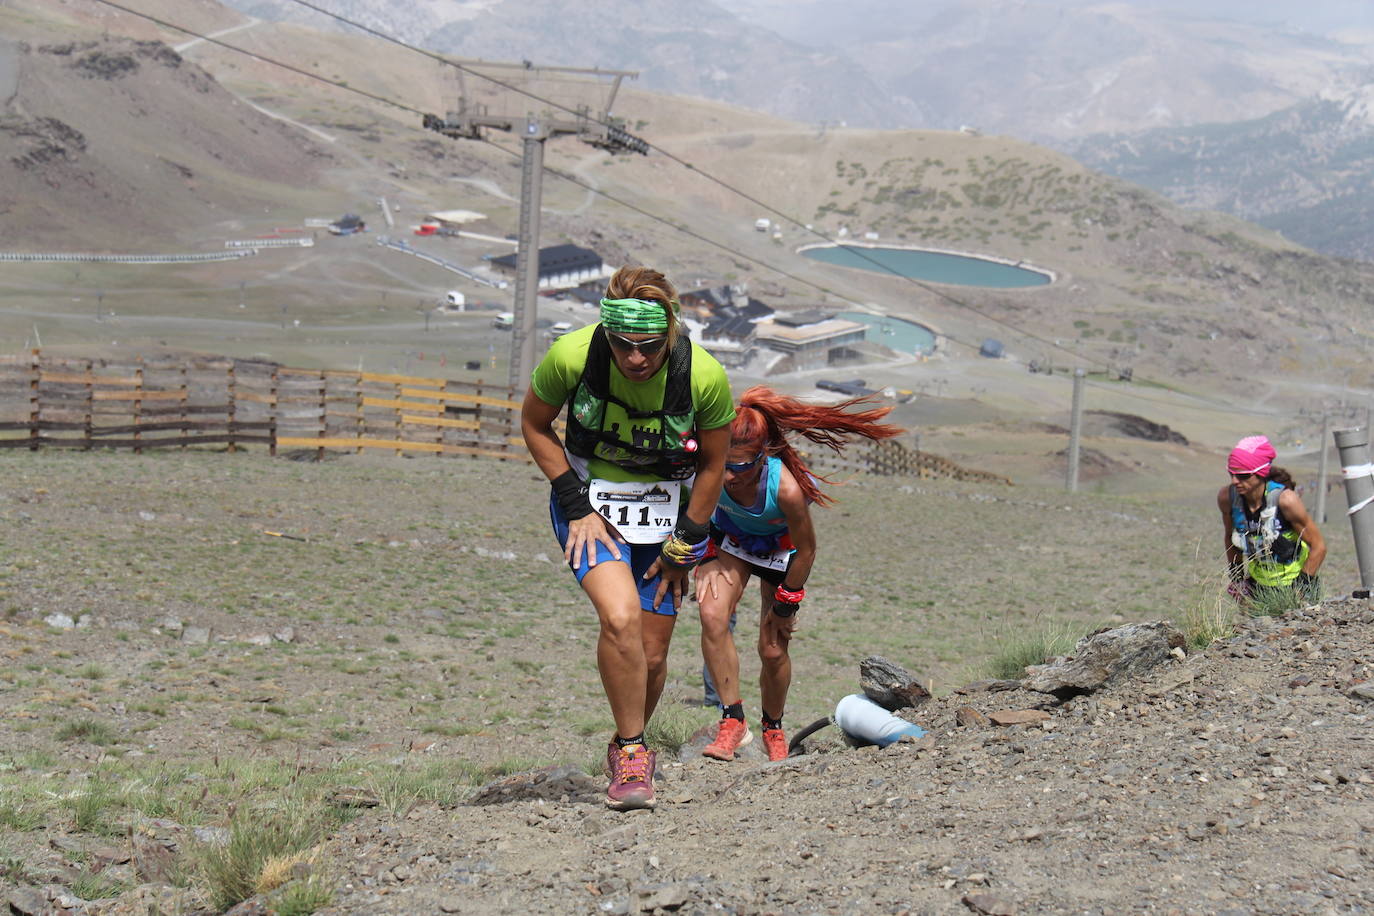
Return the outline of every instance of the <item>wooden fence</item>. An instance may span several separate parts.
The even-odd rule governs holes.
[[[314,449],[321,458],[326,449],[375,449],[529,460],[517,427],[518,407],[506,386],[376,373],[291,368],[260,361],[225,359],[142,361],[132,364],[50,357],[36,351],[25,358],[0,360],[0,448],[127,448],[135,450],[214,444],[265,444],[274,456],[281,449]]]
[[[270,362],[221,358],[140,361],[130,364],[47,356],[36,350],[24,357],[0,357],[0,449],[92,448],[143,449],[263,443],[274,456],[281,450],[311,450],[321,459],[327,450],[373,449],[531,461],[519,432],[519,404],[507,386],[402,375],[284,367]],[[822,475],[836,472],[954,479],[1010,485],[1008,478],[963,467],[945,458],[888,441],[836,454],[825,448],[807,452],[807,459]]]
[[[941,478],[1007,485],[1013,484],[1009,478],[984,471],[964,467],[938,455],[909,448],[901,443],[889,440],[836,453],[828,449],[811,447],[802,451],[808,464],[820,474],[847,473],[860,473],[878,476],[906,476],[924,478]]]

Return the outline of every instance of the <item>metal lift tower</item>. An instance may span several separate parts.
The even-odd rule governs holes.
[[[638,73],[590,68],[541,67],[530,64],[455,60],[445,71],[456,79],[456,106],[443,117],[424,115],[424,127],[456,139],[482,139],[484,129],[521,133],[523,145],[513,330],[508,383],[517,391],[525,387],[534,364],[537,310],[539,234],[545,140],[558,135],[576,135],[580,140],[613,153],[628,152],[647,154],[649,144],[625,131],[609,113],[623,78],[636,78]],[[593,92],[604,96],[595,107],[586,100]],[[546,106],[537,111],[530,110],[536,104]],[[556,96],[573,96],[566,102]]]

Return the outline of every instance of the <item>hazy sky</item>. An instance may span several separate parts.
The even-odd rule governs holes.
[[[1347,29],[1374,31],[1374,0],[1022,0],[1026,5],[1059,8],[1121,4],[1135,7],[1165,10],[1187,16],[1262,24],[1281,24],[1320,34]],[[850,0],[842,12],[832,0],[714,0],[717,4],[759,24],[774,24],[780,31],[793,37],[805,36],[813,41],[820,36],[802,20],[811,20],[811,26],[830,20],[863,29],[854,19],[870,16],[866,24],[872,26],[884,19],[896,19],[907,25],[937,14],[946,6],[984,3],[1001,4],[1008,0]]]

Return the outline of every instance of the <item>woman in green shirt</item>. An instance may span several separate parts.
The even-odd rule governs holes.
[[[653,807],[654,754],[644,746],[644,731],[665,683],[667,653],[677,612],[686,591],[688,571],[703,557],[708,542],[709,520],[719,498],[734,406],[725,372],[715,358],[687,339],[678,319],[676,290],[658,270],[627,266],[611,277],[598,323],[558,338],[534,372],[522,406],[522,433],[536,463],[553,484],[549,512],[566,560],[599,615],[598,666],[617,729],[606,756],[611,779],[605,802],[618,810]],[[568,408],[565,437],[559,438],[553,422]]]

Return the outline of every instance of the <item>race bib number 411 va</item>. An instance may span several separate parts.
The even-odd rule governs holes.
[[[680,483],[675,481],[629,482],[614,482],[593,478],[589,486],[589,498],[594,509],[610,523],[629,544],[660,544],[672,533],[678,518],[681,491]]]

